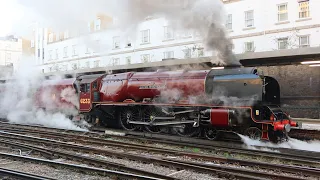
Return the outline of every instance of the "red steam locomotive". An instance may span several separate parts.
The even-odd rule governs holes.
[[[297,123],[291,120],[289,116],[280,109],[280,88],[276,79],[262,74],[255,68],[228,68],[217,70],[177,71],[131,72],[112,74],[83,75],[73,79],[64,79],[51,84],[51,88],[55,89],[52,97],[59,97],[54,101],[58,108],[62,103],[76,106],[81,117],[91,123],[107,126],[117,126],[127,130],[144,130],[154,133],[173,133],[183,136],[192,136],[202,134],[207,138],[212,140],[216,139],[219,132],[224,131],[231,131],[250,136],[250,138],[277,141],[285,137],[292,127],[296,127]],[[65,97],[59,96],[66,87],[73,88],[74,95],[78,97],[78,104],[73,103]],[[45,99],[37,98],[43,101],[37,103],[42,107]],[[37,97],[44,96],[41,90]],[[42,89],[48,86],[44,83]]]

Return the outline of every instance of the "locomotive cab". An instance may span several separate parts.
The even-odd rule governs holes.
[[[280,88],[279,84],[276,79],[273,78],[268,76],[264,76],[263,94],[263,103],[264,101],[266,105],[267,104],[280,105]]]

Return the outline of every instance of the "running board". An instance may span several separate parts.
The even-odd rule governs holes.
[[[160,126],[166,125],[170,125],[185,124],[196,123],[196,121],[192,120],[189,120],[185,121],[173,121],[157,122],[152,123],[150,122],[134,121],[130,121],[127,123],[142,125]]]
[[[162,112],[166,114],[166,115],[170,115],[175,116],[175,115],[189,113],[194,112],[194,110],[189,110],[174,112],[169,112],[164,109],[162,109]]]

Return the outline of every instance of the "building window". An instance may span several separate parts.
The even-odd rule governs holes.
[[[120,58],[113,58],[112,60],[112,64],[113,66],[118,65],[119,65],[120,61]]]
[[[174,52],[172,51],[167,51],[169,52],[164,52],[164,59],[169,59],[174,58]]]
[[[75,56],[77,55],[76,46],[77,45],[73,45],[72,48],[72,55]]]
[[[254,50],[254,42],[245,42],[245,52],[253,52]]]
[[[287,49],[288,47],[288,38],[282,38],[278,39],[278,49]]]
[[[6,60],[12,61],[11,60],[11,53],[6,53]]]
[[[229,14],[227,17],[226,28],[229,30],[233,29],[232,28],[232,14]]]
[[[142,31],[141,32],[141,39],[142,37],[141,42],[144,43],[149,43],[150,41],[150,30],[144,30]]]
[[[37,52],[39,59],[40,57],[40,49],[38,49],[38,54]]]
[[[190,30],[185,30],[181,33],[183,38],[187,38],[192,37],[192,31]]]
[[[70,32],[66,31],[64,33],[64,39],[70,38],[69,37],[69,33]]]
[[[49,41],[48,39],[49,43],[53,42],[53,33],[50,33],[49,36]]]
[[[131,39],[129,37],[126,42],[126,47],[131,47],[132,46]]]
[[[60,69],[62,70],[60,71],[67,71],[68,69],[68,65],[62,65]]]
[[[286,4],[282,4],[278,5],[278,22],[285,21],[289,20],[288,19],[288,16],[287,3]]]
[[[60,36],[61,35],[57,34],[55,36],[55,41],[59,41],[60,40]]]
[[[145,54],[141,55],[141,61],[142,63],[146,63],[150,61],[150,55],[148,54]]]
[[[231,51],[233,51],[234,47],[234,45],[235,44],[231,43],[227,45],[227,49]]]
[[[204,56],[204,48],[199,48],[198,51],[198,57],[200,57]]]
[[[114,38],[113,36],[113,48],[116,49],[120,48],[120,37],[119,36],[115,36]]]
[[[305,35],[307,36],[300,36],[299,39],[299,46],[302,47],[309,47],[310,46],[309,41],[309,35]]]
[[[34,48],[35,47],[35,43],[34,40],[31,40],[31,48]]]
[[[95,61],[94,62],[94,66],[95,68],[100,66],[100,62],[101,61],[97,60]]]
[[[73,71],[74,70],[78,69],[78,64],[77,63],[73,63],[72,66]]]
[[[49,53],[49,60],[52,60],[52,50],[50,50]]]
[[[58,59],[59,58],[58,53],[58,49],[56,49],[55,52],[55,56],[56,58],[54,59]]]
[[[85,65],[87,67],[85,68],[90,68],[90,62],[88,60]]]
[[[174,39],[174,33],[172,28],[168,26],[165,26],[164,29],[164,40],[170,40]]]
[[[299,2],[299,18],[306,18],[310,17],[309,6],[309,1],[302,1],[304,2]]]
[[[68,57],[68,47],[64,47],[64,57]]]
[[[131,57],[129,56],[130,57],[126,57],[126,62],[129,66],[131,63]]]
[[[182,51],[185,53],[184,54],[184,58],[191,58],[191,49],[186,49]]]
[[[254,11],[252,10],[248,11],[246,11],[245,14],[245,27],[253,27],[254,25]]]
[[[101,28],[101,20],[99,19],[95,21],[95,31],[99,31]]]
[[[88,32],[91,32],[91,23],[93,22],[89,22],[87,26],[88,30]]]

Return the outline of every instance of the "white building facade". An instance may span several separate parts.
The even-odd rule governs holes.
[[[14,72],[16,72],[18,69],[22,54],[22,40],[17,38],[13,36],[6,36],[8,37],[4,37],[0,38],[0,66],[12,66]]]
[[[86,35],[74,36],[67,32],[56,34],[52,33],[47,29],[37,28],[34,41],[31,41],[31,46],[35,47],[35,53],[38,65],[42,72],[68,71],[80,69],[86,69],[119,65],[128,65],[138,63],[152,62],[161,61],[174,58],[179,59],[193,58],[213,55],[205,49],[198,34],[188,30],[177,32],[168,26],[168,22],[163,18],[153,18],[145,21],[139,24],[137,31],[132,34],[125,34],[118,29],[108,28],[102,30],[100,19],[96,20],[93,25],[89,25],[90,33]],[[227,20],[225,24],[226,30],[233,43],[233,52],[236,54],[257,52],[308,47],[320,46],[320,14],[317,10],[320,5],[320,1],[316,0],[224,0],[227,13]]]

